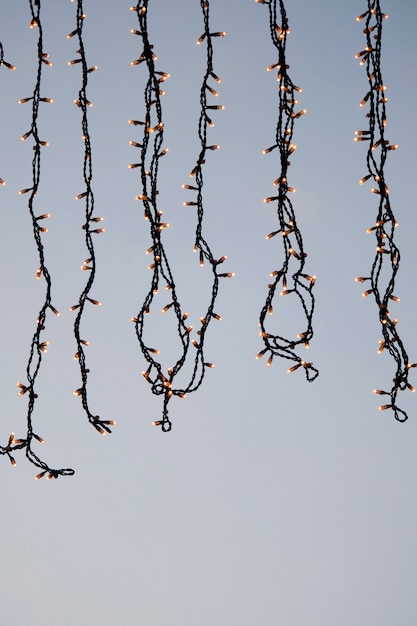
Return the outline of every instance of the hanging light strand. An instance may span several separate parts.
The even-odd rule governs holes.
[[[3,66],[13,71],[16,69],[15,66],[8,62],[4,60],[4,49],[1,41],[0,44],[0,66]],[[6,184],[4,179],[0,177],[0,186],[4,186]]]
[[[366,231],[375,234],[377,246],[376,252],[369,277],[357,277],[355,281],[368,283],[369,287],[363,293],[364,297],[372,295],[377,305],[383,339],[379,341],[378,354],[387,351],[397,364],[392,386],[390,391],[374,390],[376,394],[390,396],[390,403],[379,406],[379,410],[391,409],[396,420],[403,422],[408,419],[408,414],[397,406],[397,391],[408,389],[414,392],[414,388],[408,381],[409,368],[417,366],[409,363],[407,352],[397,330],[397,319],[391,319],[389,306],[400,300],[394,293],[396,276],[399,269],[400,259],[400,252],[394,241],[394,234],[397,222],[392,211],[389,190],[385,178],[384,168],[388,153],[398,147],[385,138],[385,132],[387,120],[386,113],[386,87],[383,82],[381,71],[382,26],[388,16],[382,12],[379,0],[368,0],[368,10],[356,19],[365,23],[364,33],[366,40],[366,47],[355,55],[360,61],[360,65],[365,66],[368,82],[368,91],[360,103],[361,107],[369,107],[366,116],[369,126],[364,130],[355,131],[355,142],[367,142],[368,146],[366,161],[368,173],[358,182],[362,185],[369,180],[375,185],[370,189],[378,201],[378,210],[375,224]]]
[[[83,36],[83,28],[85,17],[82,0],[77,0],[76,17],[76,29],[67,35],[68,40],[77,36],[78,44],[77,57],[69,62],[69,66],[80,64],[82,72],[82,84],[74,104],[80,108],[82,116],[82,127],[84,146],[83,177],[86,189],[76,196],[77,201],[83,200],[85,208],[85,222],[82,227],[84,234],[88,257],[83,262],[80,269],[88,274],[88,278],[83,290],[79,297],[78,303],[70,307],[70,311],[77,311],[74,323],[74,334],[76,339],[77,349],[74,357],[79,363],[82,385],[74,391],[74,395],[79,396],[88,419],[100,434],[112,433],[110,427],[115,424],[115,420],[103,420],[97,415],[93,415],[90,409],[87,392],[88,375],[90,371],[86,364],[85,348],[90,343],[82,338],[80,326],[85,308],[88,304],[100,306],[100,302],[90,296],[96,273],[96,259],[93,239],[95,235],[103,233],[105,229],[99,226],[103,219],[94,215],[94,196],[92,186],[92,153],[87,111],[93,104],[87,97],[88,75],[96,70],[97,66],[88,67],[86,57]]]
[[[38,111],[40,102],[52,103],[52,99],[41,97],[40,93],[43,65],[50,66],[49,55],[43,51],[43,36],[41,20],[41,0],[29,0],[32,18],[29,27],[38,29],[38,43],[37,47],[38,59],[36,83],[32,97],[22,99],[18,103],[32,102],[32,120],[30,130],[21,137],[22,140],[33,138],[32,184],[30,188],[20,190],[19,194],[29,194],[28,206],[33,228],[33,233],[39,257],[39,265],[36,278],[45,280],[45,298],[36,322],[36,329],[32,338],[26,371],[27,377],[27,382],[23,383],[18,382],[19,396],[27,395],[28,399],[27,420],[27,432],[25,438],[18,439],[11,433],[8,444],[0,447],[0,454],[7,455],[13,466],[16,462],[11,452],[24,448],[29,461],[42,471],[34,477],[38,479],[44,476],[48,478],[57,478],[61,475],[74,475],[74,469],[52,469],[36,454],[32,447],[34,440],[39,443],[44,443],[43,439],[33,431],[33,414],[38,396],[35,390],[36,380],[41,367],[43,356],[47,351],[49,342],[44,340],[43,333],[46,328],[47,312],[52,311],[55,315],[59,315],[58,310],[52,305],[51,290],[51,278],[46,265],[42,235],[48,229],[40,225],[43,219],[50,218],[49,214],[36,215],[34,201],[40,184],[41,164],[41,149],[49,144],[39,138],[38,121]]]
[[[149,383],[154,394],[163,396],[162,419],[152,422],[166,432],[171,430],[172,424],[168,416],[168,404],[172,396],[184,397],[199,388],[203,381],[207,368],[212,368],[214,364],[206,361],[204,353],[206,332],[212,319],[222,319],[214,310],[220,279],[232,277],[234,273],[222,271],[222,265],[227,257],[215,258],[202,232],[204,212],[203,199],[203,168],[208,151],[218,150],[218,145],[208,145],[207,128],[214,125],[210,116],[216,111],[224,109],[222,105],[208,104],[208,97],[217,97],[218,93],[213,86],[213,81],[219,83],[220,79],[214,71],[212,38],[225,36],[225,32],[211,32],[209,20],[209,1],[200,1],[204,22],[204,31],[197,41],[199,45],[204,42],[206,46],[206,68],[200,93],[201,112],[199,118],[198,131],[201,147],[196,163],[190,174],[194,184],[182,186],[195,194],[195,199],[184,202],[185,206],[195,207],[197,214],[197,224],[194,251],[198,253],[200,265],[209,267],[212,274],[211,296],[207,310],[196,332],[198,339],[190,339],[194,327],[188,323],[188,313],[183,311],[179,301],[173,275],[164,246],[162,233],[170,225],[162,221],[162,214],[157,205],[159,160],[169,151],[163,147],[164,131],[161,101],[163,93],[161,86],[169,77],[168,73],[155,70],[156,55],[149,40],[147,20],[149,1],[143,0],[130,9],[136,12],[140,30],[131,30],[132,34],[141,36],[144,48],[138,59],[132,61],[132,65],[147,64],[148,76],[144,94],[146,112],[144,121],[130,120],[131,124],[144,127],[141,143],[130,142],[132,146],[140,148],[140,162],[130,164],[130,168],[140,168],[143,192],[136,198],[143,202],[145,219],[149,221],[152,244],[147,252],[153,255],[151,286],[137,317],[133,318],[139,343],[149,367],[143,373],[145,380]],[[161,311],[175,315],[178,335],[181,347],[180,355],[174,365],[165,371],[157,358],[159,350],[147,345],[144,338],[145,321],[162,280],[165,285],[168,302]],[[175,379],[187,361],[192,363],[192,370],[188,383],[182,387],[174,386]]]
[[[270,274],[272,280],[268,286],[268,294],[260,315],[259,324],[261,329],[260,334],[266,347],[257,354],[257,359],[267,355],[267,366],[271,365],[275,355],[296,362],[287,370],[290,373],[303,368],[307,380],[311,382],[315,380],[319,373],[312,363],[299,356],[295,350],[297,346],[309,347],[313,334],[312,322],[315,303],[313,289],[317,278],[304,272],[306,254],[301,233],[298,227],[291,197],[296,190],[288,184],[288,169],[290,165],[290,158],[297,146],[292,142],[295,122],[307,112],[304,108],[299,110],[297,96],[302,90],[290,78],[286,55],[286,43],[290,31],[283,0],[279,0],[280,20],[277,14],[277,0],[254,0],[259,3],[268,5],[270,36],[279,56],[277,62],[269,66],[266,70],[276,73],[279,86],[279,110],[274,144],[262,152],[267,154],[277,150],[280,157],[280,176],[272,183],[276,190],[274,195],[264,199],[264,203],[270,203],[277,208],[278,228],[266,236],[267,241],[278,235],[282,237],[284,256],[282,266]],[[306,322],[306,327],[294,338],[286,338],[268,330],[268,317],[273,314],[275,298],[278,294],[283,297],[299,299]]]

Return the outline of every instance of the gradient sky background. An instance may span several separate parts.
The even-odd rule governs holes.
[[[161,404],[141,377],[144,361],[130,320],[138,311],[151,279],[145,250],[151,245],[141,206],[134,198],[141,190],[137,171],[126,168],[137,156],[127,142],[141,136],[126,120],[143,118],[145,68],[129,66],[140,53],[140,40],[128,31],[138,26],[126,0],[85,1],[84,35],[88,64],[100,66],[89,80],[88,97],[95,105],[89,112],[97,215],[104,215],[106,232],[96,239],[97,277],[92,295],[104,304],[90,309],[82,324],[88,347],[89,397],[94,412],[118,422],[112,435],[101,438],[89,424],[73,391],[80,383],[70,311],[84,284],[83,206],[73,199],[82,189],[81,111],[73,104],[80,86],[80,68],[66,65],[75,56],[76,42],[65,38],[75,27],[75,5],[67,0],[42,0],[45,48],[54,66],[44,69],[42,96],[54,98],[55,104],[41,106],[38,122],[42,137],[52,145],[42,152],[41,185],[35,205],[52,215],[44,241],[59,318],[49,317],[47,336],[51,343],[38,378],[39,400],[33,422],[47,443],[40,451],[51,466],[75,468],[75,477],[33,482],[36,469],[17,453],[17,468],[0,458],[1,509],[0,614],[7,626],[137,626],[353,626],[416,625],[417,528],[417,397],[401,393],[401,405],[410,412],[407,424],[396,423],[390,411],[380,413],[372,389],[389,387],[395,370],[388,355],[377,355],[380,332],[374,301],[364,299],[353,277],[369,273],[376,241],[364,231],[375,222],[376,198],[357,182],[365,173],[365,146],[353,142],[354,130],[366,127],[359,102],[367,90],[366,75],[353,56],[364,47],[363,27],[354,18],[367,9],[365,0],[287,0],[291,34],[287,47],[293,81],[304,88],[299,104],[309,112],[295,125],[295,152],[288,182],[298,189],[293,203],[308,255],[306,271],[317,275],[315,333],[308,356],[320,370],[319,380],[308,385],[302,372],[286,374],[287,363],[277,359],[269,370],[254,357],[261,348],[257,323],[270,274],[283,257],[280,240],[264,241],[277,222],[273,207],[263,203],[279,173],[278,156],[260,154],[274,139],[278,83],[265,68],[277,59],[269,37],[267,8],[250,0],[211,0],[212,31],[226,30],[227,38],[214,40],[214,70],[222,79],[219,103],[226,105],[209,137],[222,148],[210,157],[205,175],[206,235],[215,255],[228,254],[227,269],[237,276],[222,283],[217,308],[224,321],[210,325],[205,356],[216,364],[198,393],[171,403],[172,432],[165,435],[150,423],[160,415]],[[29,4],[22,0],[1,4],[1,40],[16,73],[0,67],[0,174],[8,183],[0,189],[1,233],[1,443],[13,431],[24,436],[27,399],[17,397],[16,380],[23,380],[35,318],[44,299],[43,284],[34,279],[38,264],[26,199],[16,191],[31,184],[31,144],[18,139],[30,126],[31,104],[17,106],[17,99],[32,95],[35,79],[37,31],[29,29]],[[163,100],[166,144],[171,149],[160,166],[161,205],[171,226],[164,236],[182,302],[198,320],[207,298],[193,246],[194,215],[182,189],[197,155],[196,129],[205,51],[194,43],[204,29],[198,0],[151,0],[149,10],[150,37],[159,58],[157,69],[171,73]],[[411,361],[417,361],[415,164],[417,84],[415,80],[417,3],[386,0],[383,42],[383,75],[389,99],[387,137],[400,148],[390,155],[385,173],[399,227],[395,234],[403,257],[397,284],[399,328]],[[158,334],[160,351],[173,350],[169,332]],[[290,322],[288,312],[276,310],[275,324]]]

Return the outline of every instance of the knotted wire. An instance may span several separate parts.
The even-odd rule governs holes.
[[[148,267],[153,271],[150,288],[136,317],[132,318],[141,350],[148,364],[147,370],[142,374],[151,387],[152,393],[163,396],[162,419],[152,422],[166,432],[171,430],[172,424],[168,416],[168,403],[173,396],[184,397],[189,393],[196,391],[202,383],[207,369],[213,367],[213,363],[207,362],[204,354],[206,333],[211,319],[222,319],[214,310],[220,278],[233,277],[233,273],[220,271],[221,264],[226,260],[226,256],[216,259],[203,235],[204,206],[203,201],[203,168],[208,150],[215,150],[220,146],[208,144],[207,135],[208,127],[213,125],[211,111],[222,110],[224,106],[208,104],[208,94],[218,95],[216,90],[211,86],[210,81],[221,82],[213,69],[213,37],[223,37],[225,32],[210,32],[209,1],[200,1],[204,23],[204,31],[197,43],[206,43],[206,67],[200,93],[200,104],[201,108],[198,125],[198,134],[201,146],[195,165],[190,174],[196,184],[182,186],[196,194],[195,199],[183,204],[196,207],[197,219],[194,250],[198,253],[201,266],[206,261],[212,274],[210,300],[205,314],[200,319],[201,324],[196,332],[198,339],[190,339],[193,328],[187,321],[188,314],[184,312],[179,301],[173,274],[164,245],[162,233],[169,225],[161,220],[162,213],[157,206],[159,161],[169,151],[163,147],[164,129],[161,101],[162,92],[161,85],[169,77],[168,73],[155,69],[156,56],[149,38],[147,21],[149,0],[141,0],[131,10],[136,12],[140,29],[131,31],[142,38],[143,50],[137,60],[132,61],[132,65],[146,64],[148,75],[144,93],[146,113],[144,121],[130,120],[130,124],[143,126],[142,143],[129,142],[140,150],[140,163],[129,164],[131,168],[140,168],[142,191],[136,198],[143,202],[145,218],[149,221],[152,244],[147,252],[153,256],[153,263]],[[161,282],[165,287],[169,301],[162,309],[163,314],[169,310],[176,318],[177,333],[180,341],[181,351],[174,365],[165,372],[157,357],[159,350],[148,346],[144,338],[146,320]],[[174,384],[177,376],[188,361],[192,363],[192,372],[187,384],[181,387]]]
[[[85,206],[85,222],[82,227],[85,235],[85,240],[88,256],[83,262],[81,269],[88,274],[88,279],[79,297],[78,303],[70,307],[71,312],[77,310],[74,326],[74,335],[76,340],[77,348],[74,358],[78,360],[83,385],[74,391],[74,395],[80,396],[83,408],[90,423],[103,435],[111,432],[110,426],[116,423],[112,420],[103,420],[97,415],[93,415],[89,407],[87,391],[88,375],[90,371],[86,365],[85,347],[90,343],[81,337],[81,322],[87,302],[100,307],[100,302],[90,296],[96,273],[96,259],[93,239],[94,235],[102,233],[105,229],[97,226],[104,218],[94,216],[94,196],[92,186],[92,153],[87,111],[88,107],[93,105],[87,96],[88,75],[96,70],[96,66],[88,67],[86,57],[83,36],[83,26],[85,17],[82,0],[77,0],[76,15],[76,29],[69,33],[67,39],[77,36],[79,49],[76,51],[79,56],[69,62],[70,66],[80,64],[82,71],[82,83],[77,98],[74,102],[80,109],[82,114],[82,127],[84,146],[83,175],[85,190],[76,196],[76,200],[84,200]]]
[[[370,282],[370,288],[363,292],[363,296],[373,296],[377,305],[383,339],[379,341],[379,353],[387,350],[395,362],[396,368],[391,391],[373,390],[376,394],[390,396],[390,402],[380,406],[379,410],[391,409],[396,420],[403,422],[408,419],[407,413],[396,405],[398,391],[408,389],[415,391],[414,387],[408,382],[409,369],[417,364],[410,364],[404,344],[398,333],[397,320],[391,318],[389,309],[390,301],[400,301],[394,294],[395,282],[400,262],[400,251],[394,241],[394,235],[397,222],[392,210],[388,186],[386,182],[384,170],[388,152],[395,150],[398,146],[389,142],[385,137],[385,130],[387,121],[386,110],[386,87],[383,82],[381,71],[382,23],[388,16],[381,11],[379,0],[368,0],[368,10],[357,18],[357,22],[365,19],[364,33],[366,40],[366,47],[355,55],[365,67],[368,81],[368,91],[360,103],[361,107],[368,106],[366,117],[368,121],[368,129],[356,131],[355,141],[368,143],[368,147],[366,160],[368,172],[359,182],[362,186],[367,180],[372,180],[376,186],[371,188],[378,200],[378,209],[375,225],[369,228],[367,232],[375,234],[377,244],[376,252],[369,277],[357,277],[356,282]]]
[[[52,285],[50,274],[46,265],[42,233],[46,232],[47,228],[40,226],[39,222],[51,216],[48,214],[36,215],[35,208],[35,198],[40,185],[41,165],[41,148],[49,144],[39,138],[38,120],[39,106],[40,102],[52,103],[52,99],[40,97],[43,64],[51,65],[48,54],[43,51],[43,35],[41,19],[41,0],[29,0],[30,9],[32,17],[30,27],[38,29],[37,55],[38,59],[36,82],[32,96],[19,101],[19,103],[32,102],[32,116],[31,129],[21,136],[22,141],[33,137],[32,186],[28,188],[20,190],[20,194],[29,194],[28,206],[33,228],[33,233],[39,257],[39,267],[36,278],[45,280],[45,297],[37,318],[35,331],[32,338],[26,371],[27,383],[17,383],[20,397],[26,394],[28,398],[27,419],[27,432],[25,438],[18,439],[11,433],[7,446],[0,446],[0,454],[7,455],[13,466],[16,462],[11,452],[20,449],[24,449],[28,460],[42,471],[34,477],[38,479],[45,475],[49,478],[57,478],[61,475],[74,475],[74,469],[53,469],[36,454],[32,447],[34,440],[40,443],[44,443],[43,439],[33,431],[33,416],[37,395],[35,385],[49,342],[43,339],[43,334],[46,329],[47,314],[50,310],[56,315],[60,314],[53,305],[51,293]]]
[[[288,184],[288,169],[290,165],[290,157],[297,148],[293,143],[294,122],[307,112],[303,109],[296,111],[297,102],[296,95],[303,90],[294,84],[289,74],[286,51],[287,37],[290,32],[284,2],[279,0],[279,18],[276,0],[254,0],[259,3],[268,5],[269,15],[269,29],[272,42],[276,49],[278,57],[276,62],[268,67],[266,71],[276,71],[279,88],[278,94],[279,98],[278,116],[274,144],[263,151],[264,155],[277,150],[280,158],[280,176],[272,183],[277,189],[277,194],[263,199],[267,203],[271,203],[276,206],[279,228],[265,236],[268,240],[280,234],[282,237],[284,257],[281,267],[273,271],[270,275],[273,280],[269,283],[267,297],[260,313],[259,324],[261,329],[260,334],[266,347],[258,353],[256,359],[268,354],[267,366],[271,366],[274,355],[296,362],[288,369],[290,373],[302,367],[309,382],[315,381],[319,373],[312,363],[305,360],[295,351],[298,346],[303,345],[308,348],[313,335],[312,321],[315,304],[313,289],[317,277],[305,273],[305,260],[307,256],[290,196],[296,190]],[[268,327],[268,316],[273,313],[273,306],[277,291],[282,297],[299,299],[306,322],[306,328],[295,337],[288,338],[270,331]]]

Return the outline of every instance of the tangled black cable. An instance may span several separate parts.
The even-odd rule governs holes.
[[[50,66],[49,55],[43,51],[43,36],[41,20],[41,0],[29,0],[32,18],[30,24],[30,28],[38,27],[38,60],[36,84],[32,96],[19,100],[19,104],[32,101],[32,121],[30,130],[22,135],[21,140],[25,140],[32,136],[34,143],[33,147],[34,153],[32,163],[32,187],[20,190],[19,194],[29,194],[28,206],[33,228],[33,233],[39,256],[39,267],[36,278],[40,280],[43,276],[46,286],[45,298],[36,322],[36,329],[32,338],[28,362],[26,370],[27,382],[23,384],[18,381],[19,396],[28,395],[27,423],[27,433],[25,439],[16,439],[13,432],[6,446],[0,446],[0,454],[8,456],[13,466],[17,463],[11,453],[18,449],[25,449],[26,455],[29,461],[42,471],[34,477],[38,479],[46,475],[48,479],[56,478],[60,475],[74,475],[74,469],[52,469],[43,461],[39,458],[32,448],[33,440],[44,443],[43,439],[33,432],[32,417],[38,395],[35,391],[35,383],[40,369],[43,356],[47,351],[49,343],[43,339],[48,310],[59,316],[57,309],[52,305],[51,294],[51,278],[45,263],[44,248],[41,235],[49,229],[40,226],[41,221],[51,216],[47,214],[35,215],[34,201],[40,184],[41,160],[41,148],[48,145],[47,141],[40,140],[37,123],[38,119],[39,102],[52,103],[52,99],[41,97],[40,92],[43,64]]]
[[[211,298],[205,315],[200,318],[201,325],[197,331],[198,340],[189,338],[194,327],[187,322],[188,313],[182,311],[178,297],[173,275],[162,240],[162,232],[170,225],[162,221],[162,213],[157,206],[159,161],[168,152],[168,148],[163,148],[164,124],[162,117],[161,97],[164,93],[160,86],[170,77],[168,73],[156,70],[155,65],[156,56],[149,40],[147,20],[149,0],[142,0],[130,9],[136,12],[140,30],[131,30],[132,34],[141,36],[144,48],[138,59],[132,61],[132,65],[147,64],[148,76],[144,93],[146,112],[144,121],[130,120],[130,124],[143,126],[143,135],[141,144],[132,140],[131,145],[140,149],[140,162],[130,164],[129,168],[139,168],[141,174],[142,192],[136,197],[143,202],[145,219],[149,221],[152,244],[147,251],[154,258],[148,269],[152,270],[151,285],[140,310],[136,317],[132,318],[141,350],[148,364],[148,368],[143,374],[154,394],[164,396],[162,418],[152,423],[166,432],[171,430],[172,424],[168,416],[168,403],[172,396],[183,397],[199,388],[203,381],[206,369],[214,366],[206,361],[204,354],[205,336],[211,320],[222,318],[213,311],[218,291],[219,278],[234,276],[229,272],[221,272],[220,267],[227,257],[215,259],[202,233],[204,211],[202,190],[203,186],[203,168],[207,152],[218,149],[219,145],[208,145],[207,138],[208,126],[214,126],[210,116],[212,111],[220,110],[225,107],[206,103],[208,94],[215,96],[219,94],[210,84],[211,79],[219,83],[220,79],[214,72],[212,38],[225,36],[225,32],[210,32],[208,0],[200,0],[204,21],[204,31],[196,43],[206,43],[206,68],[200,93],[201,111],[198,126],[198,131],[201,147],[195,166],[189,175],[196,180],[194,185],[183,185],[183,187],[196,193],[196,198],[183,204],[196,207],[197,215],[197,224],[194,250],[199,253],[200,265],[206,261],[212,273]],[[162,364],[157,360],[158,349],[148,346],[144,338],[145,321],[159,287],[162,278],[170,301],[161,309],[164,314],[170,309],[176,318],[178,336],[181,344],[181,353],[174,365],[164,372]],[[174,387],[174,380],[189,359],[193,365],[189,382],[184,387]],[[194,355],[190,355],[190,351],[195,350]]]
[[[76,196],[76,200],[85,199],[85,222],[82,227],[85,234],[85,240],[88,256],[81,266],[81,270],[86,271],[89,275],[87,282],[80,296],[77,304],[71,306],[70,311],[78,310],[74,324],[74,333],[77,345],[77,351],[74,358],[78,360],[82,381],[82,386],[74,391],[74,395],[81,397],[82,405],[90,423],[103,435],[111,432],[110,426],[116,423],[112,420],[101,420],[98,415],[93,415],[89,407],[87,393],[87,386],[89,370],[86,366],[84,347],[88,346],[89,342],[81,338],[80,326],[84,310],[87,302],[97,306],[102,304],[89,296],[96,275],[96,260],[93,242],[93,235],[102,233],[105,229],[97,226],[104,218],[93,216],[94,208],[94,197],[91,183],[92,179],[92,152],[88,125],[87,108],[93,104],[87,98],[86,92],[89,74],[97,69],[97,65],[88,68],[82,32],[85,17],[82,0],[77,0],[76,19],[76,29],[69,33],[67,38],[78,37],[78,57],[68,62],[70,66],[81,63],[82,73],[82,84],[77,98],[74,102],[82,111],[82,126],[84,146],[83,176],[86,190]]]
[[[4,49],[1,41],[0,43],[0,66],[4,66],[10,70],[14,71],[16,69],[15,66],[8,62],[4,60]],[[4,179],[0,177],[0,185],[3,186],[6,184]]]
[[[303,344],[307,349],[313,336],[312,321],[315,303],[313,292],[316,277],[306,274],[304,270],[306,254],[304,250],[303,240],[297,224],[292,202],[289,196],[296,190],[289,185],[287,176],[290,156],[297,148],[292,142],[295,121],[307,112],[303,109],[296,112],[297,99],[296,94],[302,91],[291,79],[288,72],[289,68],[286,57],[286,43],[289,32],[288,21],[283,0],[279,1],[281,24],[278,24],[277,11],[277,0],[254,0],[259,3],[268,5],[270,34],[273,43],[278,53],[278,61],[267,68],[267,71],[276,71],[279,85],[279,110],[274,144],[263,151],[264,155],[278,149],[280,156],[280,176],[272,183],[277,189],[277,195],[265,198],[263,202],[276,204],[279,228],[265,236],[268,240],[281,233],[284,250],[284,259],[281,268],[271,272],[272,281],[268,286],[268,294],[260,315],[259,324],[261,328],[260,334],[266,347],[257,354],[257,360],[268,353],[267,367],[271,365],[274,356],[282,357],[297,363],[288,369],[289,374],[302,366],[309,382],[315,381],[319,373],[312,363],[304,360],[295,352],[296,346]],[[280,295],[287,297],[294,296],[298,298],[304,312],[307,324],[306,329],[298,334],[296,338],[286,338],[268,331],[266,325],[268,314],[273,314],[273,303],[278,286],[281,285]]]
[[[368,81],[368,91],[360,103],[361,108],[368,104],[369,109],[366,114],[369,124],[367,129],[356,131],[355,142],[368,142],[367,161],[368,174],[358,182],[362,185],[371,178],[376,186],[370,189],[378,198],[378,211],[375,224],[367,230],[368,234],[374,232],[377,240],[376,254],[373,262],[370,277],[356,277],[357,282],[370,282],[370,288],[363,292],[364,297],[372,294],[377,304],[383,339],[379,341],[379,354],[386,349],[396,362],[396,370],[391,391],[373,390],[377,395],[390,395],[390,403],[379,406],[379,410],[392,409],[396,420],[403,422],[408,419],[407,413],[396,405],[398,391],[408,389],[414,392],[414,387],[408,383],[409,369],[417,365],[409,363],[408,356],[403,343],[397,331],[397,319],[391,319],[388,308],[390,301],[399,301],[398,297],[394,295],[395,281],[400,262],[400,252],[394,241],[394,233],[397,222],[392,211],[388,187],[385,180],[384,168],[388,153],[398,147],[385,139],[386,115],[386,87],[382,81],[381,67],[382,23],[388,16],[381,11],[379,0],[368,0],[368,11],[357,17],[357,21],[365,20],[364,34],[366,38],[366,47],[357,54],[356,58],[360,59],[360,65],[365,65]]]

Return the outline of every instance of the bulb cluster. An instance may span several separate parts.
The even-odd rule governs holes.
[[[390,403],[379,406],[379,410],[392,409],[396,420],[403,422],[408,419],[407,413],[396,405],[398,391],[408,389],[414,392],[414,387],[408,383],[409,369],[417,365],[409,363],[408,356],[397,329],[397,319],[391,317],[389,307],[393,301],[398,303],[399,299],[394,293],[395,283],[400,261],[400,252],[394,241],[394,231],[398,224],[392,211],[388,185],[386,184],[384,169],[388,153],[398,147],[386,139],[385,132],[387,122],[386,109],[387,98],[385,85],[382,78],[381,67],[382,24],[388,16],[381,11],[379,0],[368,0],[368,10],[357,18],[358,23],[364,21],[365,27],[363,31],[366,39],[366,47],[355,55],[360,61],[360,65],[365,67],[368,81],[368,90],[359,105],[366,110],[367,129],[355,131],[355,141],[367,143],[367,155],[366,160],[368,172],[358,183],[362,185],[369,181],[374,185],[370,190],[377,197],[378,209],[375,223],[366,232],[376,234],[376,252],[369,277],[356,277],[356,282],[365,283],[370,286],[361,294],[365,297],[372,295],[377,305],[383,339],[379,341],[378,354],[387,351],[397,364],[392,386],[390,391],[374,390],[376,394],[390,396]]]
[[[161,97],[165,94],[161,86],[169,77],[168,73],[157,70],[155,66],[156,56],[149,39],[147,19],[149,0],[142,0],[130,9],[137,14],[139,29],[130,31],[142,38],[143,48],[138,58],[130,63],[134,65],[146,64],[148,76],[144,93],[146,110],[144,121],[129,120],[130,124],[141,127],[142,133],[141,142],[131,141],[131,145],[140,150],[139,162],[129,164],[130,169],[138,168],[140,172],[142,189],[137,199],[143,203],[145,219],[149,222],[152,244],[146,252],[152,256],[152,263],[148,266],[152,273],[151,286],[137,315],[132,318],[141,350],[148,365],[142,376],[150,384],[153,394],[163,396],[162,418],[152,422],[166,432],[171,430],[172,424],[168,415],[168,404],[172,396],[183,397],[201,387],[207,368],[213,368],[213,363],[207,362],[204,353],[206,332],[212,319],[222,319],[214,310],[219,286],[219,279],[232,277],[234,273],[221,271],[226,257],[215,258],[202,232],[204,212],[203,197],[203,168],[209,151],[216,151],[220,146],[208,144],[207,134],[208,128],[214,126],[211,117],[215,111],[224,109],[222,105],[210,104],[208,98],[219,96],[212,84],[221,82],[213,67],[213,37],[224,37],[225,32],[211,32],[209,20],[209,0],[200,0],[204,23],[204,31],[197,41],[197,45],[206,44],[206,67],[200,93],[201,110],[198,125],[198,134],[201,146],[195,165],[190,173],[193,183],[182,186],[193,193],[193,199],[183,204],[196,209],[197,219],[194,250],[198,254],[200,265],[208,267],[212,275],[211,295],[207,309],[196,329],[188,321],[188,313],[183,311],[178,298],[172,270],[163,244],[163,231],[170,226],[163,219],[157,204],[159,161],[168,153],[168,147],[163,147],[164,135],[164,123],[162,117]],[[161,312],[175,316],[181,351],[175,363],[165,371],[158,358],[159,349],[147,345],[144,336],[145,323],[161,283],[165,286],[168,301]],[[176,386],[175,378],[189,361],[192,365],[192,372],[187,384],[180,387]],[[194,330],[197,338],[192,338]]]
[[[291,197],[296,190],[288,184],[288,169],[290,165],[290,157],[296,149],[293,139],[294,123],[306,113],[306,109],[298,109],[297,94],[303,90],[292,82],[290,77],[286,54],[287,37],[290,32],[283,0],[279,0],[280,14],[280,21],[277,14],[277,0],[254,0],[259,3],[268,5],[270,34],[278,55],[277,61],[268,67],[266,71],[276,73],[279,98],[278,117],[274,144],[262,151],[265,155],[277,151],[280,159],[280,174],[273,184],[276,189],[274,195],[265,198],[264,202],[276,207],[279,227],[265,237],[268,241],[279,234],[283,244],[284,256],[281,267],[271,272],[271,281],[268,285],[268,292],[265,303],[260,313],[259,325],[261,329],[260,334],[265,346],[257,355],[257,359],[268,355],[266,364],[269,368],[275,355],[296,362],[288,370],[289,374],[302,368],[308,381],[314,381],[319,373],[312,363],[304,359],[295,351],[298,346],[309,347],[313,334],[312,321],[315,303],[313,289],[317,277],[306,273],[304,268],[307,255],[305,251],[302,236],[298,227]],[[295,337],[286,338],[270,331],[267,327],[268,316],[273,314],[274,301],[277,294],[283,297],[297,299],[306,320],[306,327]]]
[[[85,307],[88,303],[98,306],[102,304],[89,296],[95,279],[96,269],[96,260],[93,237],[106,230],[98,225],[103,221],[102,217],[94,216],[94,196],[92,186],[92,152],[87,113],[88,107],[92,107],[92,103],[87,97],[88,76],[96,70],[97,66],[88,67],[86,57],[83,36],[83,26],[86,16],[84,12],[82,0],[77,0],[76,15],[76,28],[67,35],[68,39],[77,38],[78,49],[76,58],[68,62],[68,66],[80,65],[82,72],[82,81],[78,96],[74,103],[81,110],[82,120],[82,135],[84,144],[83,174],[85,189],[75,199],[84,201],[85,213],[85,221],[82,227],[84,234],[88,257],[82,263],[81,270],[86,272],[88,276],[87,281],[79,297],[78,303],[70,307],[71,311],[77,311],[74,323],[74,332],[77,348],[74,358],[78,361],[82,382],[82,386],[74,391],[74,395],[79,396],[88,419],[100,434],[104,435],[111,432],[110,426],[116,423],[112,420],[103,420],[97,415],[93,415],[89,406],[87,394],[88,375],[90,371],[86,365],[85,347],[90,343],[82,338],[80,327]]]
[[[15,450],[24,449],[28,460],[42,471],[34,478],[57,478],[61,475],[71,475],[75,472],[71,469],[54,469],[48,466],[36,453],[33,448],[33,442],[44,443],[43,439],[33,431],[33,415],[38,395],[35,390],[35,383],[41,367],[43,356],[48,350],[49,342],[45,340],[43,334],[46,329],[47,314],[51,312],[59,316],[58,310],[53,306],[51,293],[52,287],[51,277],[45,262],[45,254],[42,236],[48,229],[42,225],[44,220],[51,216],[47,212],[36,216],[35,199],[40,185],[41,171],[41,150],[48,145],[48,142],[40,139],[38,125],[39,103],[53,103],[52,98],[45,98],[40,96],[43,65],[52,66],[51,62],[43,47],[43,34],[41,20],[41,0],[29,0],[31,16],[30,28],[38,28],[38,41],[37,45],[38,59],[35,88],[32,96],[19,100],[19,104],[32,103],[32,116],[30,129],[21,136],[22,141],[33,139],[32,180],[31,187],[19,190],[19,195],[28,194],[28,207],[33,229],[33,234],[39,257],[39,265],[36,275],[36,279],[45,281],[45,297],[36,321],[36,328],[32,337],[26,371],[27,381],[24,383],[18,382],[19,396],[27,395],[28,399],[27,416],[27,432],[25,438],[16,438],[12,432],[6,446],[0,446],[0,454],[7,455],[13,466],[17,464],[12,454]]]

